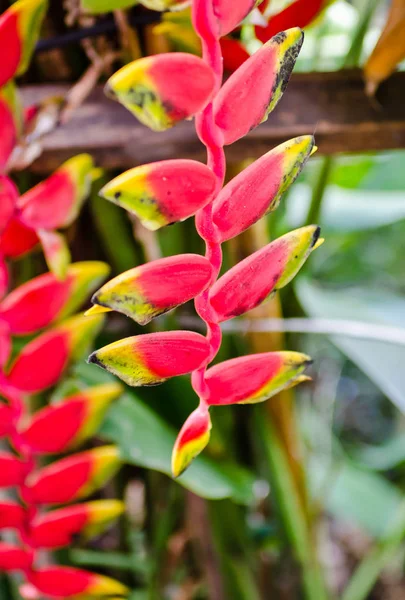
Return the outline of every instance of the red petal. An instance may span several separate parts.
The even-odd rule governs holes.
[[[17,357],[10,370],[9,379],[10,384],[20,390],[32,393],[36,393],[45,389],[56,383],[67,365],[69,357],[69,342],[67,332],[55,330],[43,334],[28,343]]]
[[[23,224],[19,219],[15,217],[10,220],[0,239],[0,251],[7,257],[17,258],[25,254],[34,248],[38,243],[38,238],[35,231]]]
[[[0,501],[0,529],[6,529],[8,528],[17,529],[21,527],[25,519],[25,512],[22,506],[16,503],[12,502],[4,501]]]
[[[16,207],[18,196],[18,191],[14,183],[6,176],[0,175],[0,236],[4,231],[8,223],[16,211]],[[1,122],[1,115],[0,120]],[[1,157],[0,162],[1,164]]]
[[[293,27],[298,27],[303,28],[309,25],[316,17],[326,4],[325,0],[296,0],[280,12],[271,16],[267,27],[256,26],[255,30],[256,36],[261,42],[266,42],[274,35],[283,30]]]
[[[46,407],[35,414],[28,428],[21,433],[21,436],[24,441],[34,452],[43,453],[58,453],[63,452],[72,440],[79,430],[86,415],[86,406],[84,400],[79,398],[78,399],[52,406]]]
[[[274,109],[281,97],[288,83],[293,68],[303,42],[303,34],[300,29],[296,28],[278,34],[246,61],[241,66],[224,84],[214,100],[214,114],[216,124],[222,131],[225,144],[230,144],[243,137],[251,130],[267,119],[269,113]]]
[[[54,229],[60,227],[64,220],[73,202],[75,189],[67,173],[61,172],[56,172],[47,179],[36,186],[27,192],[21,197],[20,206],[23,207],[21,214],[26,224],[35,229]]]
[[[198,368],[208,358],[209,350],[209,345],[206,338],[197,333],[186,331],[170,331],[141,335],[124,339],[104,347],[90,355],[88,361],[97,365],[113,373],[132,386],[153,385],[160,383],[171,377],[189,373]]]
[[[220,41],[223,59],[223,66],[225,71],[233,72],[237,70],[250,56],[249,54],[240,42],[234,39],[230,38],[222,38]]]
[[[4,296],[7,291],[9,282],[9,278],[7,266],[0,254],[0,300]],[[4,366],[4,354],[8,355],[8,351],[5,353],[3,348],[0,347],[0,366]],[[0,330],[0,337],[4,338],[4,332]],[[1,330],[1,325],[0,329]]]
[[[256,3],[256,0],[239,0],[236,2],[233,0],[213,0],[213,8],[215,16],[218,22],[220,35],[225,36],[238,26],[254,7]]]
[[[24,482],[27,470],[27,465],[11,454],[4,452],[0,452],[0,487],[19,486]]]
[[[131,317],[139,323],[145,325],[155,317],[164,313],[194,298],[206,288],[211,278],[212,270],[210,263],[204,257],[193,254],[184,254],[157,260],[135,268],[123,273],[110,281],[94,294],[92,300],[95,304],[110,308]]]
[[[292,382],[298,379],[306,367],[311,362],[308,356],[295,352],[280,351],[245,356],[220,363],[209,369],[206,374],[206,381],[210,391],[208,405],[227,405],[231,404],[260,402],[265,400],[286,387],[290,387]]]
[[[7,59],[1,61],[0,72],[0,87],[4,86],[9,80],[13,78],[16,73],[21,57],[22,51],[22,47],[19,36],[18,29],[18,13],[8,10],[0,16],[0,42],[3,49],[7,49]]]
[[[210,302],[217,314],[218,322],[226,320],[242,314],[254,308],[264,301],[272,292],[285,286],[296,274],[310,254],[319,238],[320,228],[315,226],[307,226],[289,233],[277,239],[239,263],[219,279],[210,290]]]
[[[13,430],[14,418],[14,412],[12,408],[6,404],[0,403],[0,438],[5,436],[9,434]],[[1,344],[1,337],[0,342]]]
[[[66,567],[50,567],[35,571],[30,574],[30,583],[34,585],[41,593],[56,599],[79,598],[84,597],[97,599],[127,596],[129,590],[117,581],[111,579],[100,575],[77,569]]]
[[[301,171],[310,155],[314,145],[314,140],[312,136],[301,136],[279,145],[256,161],[231,180],[220,192],[213,204],[213,220],[219,231],[218,235],[221,242],[228,240],[244,231],[267,213],[276,209],[280,201],[282,195],[294,181]]]
[[[174,477],[180,476],[188,467],[192,461],[207,445],[210,438],[211,422],[209,413],[207,407],[199,406],[188,418],[180,431],[173,448],[171,464],[172,464],[172,472]]]
[[[44,548],[60,548],[71,544],[74,540],[74,536],[78,534],[85,526],[88,521],[88,512],[85,504],[53,511],[48,513],[37,519],[32,523],[31,530],[31,539],[34,546]]]
[[[0,571],[4,571],[8,572],[29,569],[32,563],[32,555],[20,548],[6,543],[0,542]]]

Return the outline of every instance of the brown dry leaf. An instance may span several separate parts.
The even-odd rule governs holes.
[[[364,74],[366,82],[366,92],[369,96],[373,96],[381,82],[387,78],[395,71],[396,67],[405,57],[405,0],[392,0],[390,9],[385,26],[377,43],[364,68]]]

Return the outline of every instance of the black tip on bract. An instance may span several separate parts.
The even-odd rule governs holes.
[[[94,351],[87,359],[87,363],[90,364],[96,364],[96,365],[101,367],[104,368],[104,366],[98,358],[97,355],[97,351]]]
[[[316,228],[314,232],[311,244],[311,248],[313,248],[317,242],[320,236],[321,230],[320,226],[316,226]]]

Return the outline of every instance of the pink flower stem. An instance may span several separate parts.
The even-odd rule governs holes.
[[[212,267],[212,275],[210,283],[207,289],[195,299],[195,308],[201,319],[205,321],[207,328],[207,339],[210,345],[210,350],[208,358],[202,366],[192,374],[192,385],[200,399],[200,408],[208,410],[207,403],[209,392],[205,379],[205,375],[208,364],[212,361],[218,352],[221,345],[222,337],[221,329],[216,319],[215,313],[209,303],[209,290],[217,279],[222,265],[222,253],[221,244],[217,241],[216,228],[212,218],[212,202],[196,213],[196,227],[199,234],[204,240],[206,245],[205,255]],[[221,86],[223,73],[223,61],[219,38],[218,26],[213,9],[212,0],[193,0],[193,19],[194,27],[201,39],[203,51],[203,58],[215,74],[215,85],[213,96],[217,93]],[[221,130],[215,124],[212,101],[196,119],[196,130],[199,138],[206,147],[207,151],[207,163],[215,175],[216,179],[216,186],[214,194],[214,201],[223,185],[225,176],[226,164]]]

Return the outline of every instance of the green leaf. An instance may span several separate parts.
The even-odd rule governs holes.
[[[314,284],[302,278],[296,285],[297,295],[306,312],[313,317],[335,319],[348,319],[370,323],[370,329],[374,323],[405,328],[405,299],[391,293],[371,289],[353,288],[346,288],[342,290],[330,290]],[[332,335],[331,339],[335,345],[355,363],[382,391],[401,411],[405,413],[405,346],[383,341],[374,341],[350,338],[343,335]]]
[[[405,464],[405,433],[395,435],[383,444],[377,446],[366,445],[358,449],[352,454],[352,458],[356,461],[374,470],[386,471]]]
[[[113,441],[118,445],[122,459],[127,463],[155,470],[171,476],[171,454],[177,433],[131,391],[123,395],[110,411],[100,433],[103,438]],[[176,480],[185,487],[200,496],[207,499],[217,499],[232,498],[236,503],[249,504],[253,499],[254,478],[252,474],[234,464],[218,463],[201,455],[194,461],[192,466],[180,477]],[[89,384],[100,383],[113,380],[112,378],[89,365],[80,365],[78,372]]]
[[[393,515],[399,510],[403,497],[399,489],[377,474],[360,468],[347,462],[341,464],[337,471],[337,475],[328,487],[329,491],[326,501],[327,508],[336,516],[342,519],[354,522],[374,537],[379,538],[383,536]]]
[[[87,12],[95,14],[105,13],[110,12],[115,10],[124,9],[131,7],[138,4],[138,0],[81,0],[82,8]]]

